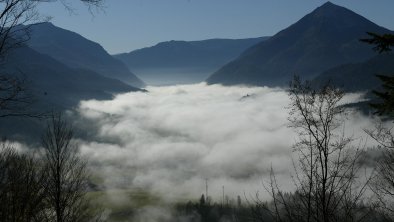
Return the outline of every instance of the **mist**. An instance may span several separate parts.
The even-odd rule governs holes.
[[[138,73],[139,78],[140,78],[146,83],[151,86],[167,86],[176,85],[195,84],[199,83],[207,79],[214,72],[221,67],[196,67],[174,68],[165,68],[161,67],[157,68],[134,68],[133,66],[132,70],[136,73]],[[160,73],[160,75],[157,74]]]
[[[231,197],[242,196],[251,196],[260,191],[263,198],[268,198],[262,183],[269,181],[270,168],[273,168],[283,189],[292,189],[291,180],[292,166],[292,145],[297,141],[294,129],[288,127],[288,108],[289,100],[287,92],[280,88],[254,87],[228,87],[202,84],[153,87],[147,87],[148,92],[134,92],[117,95],[114,99],[105,101],[90,100],[81,102],[77,110],[79,117],[77,125],[89,135],[91,139],[78,141],[83,155],[88,158],[93,173],[101,178],[103,189],[109,190],[130,187],[146,190],[156,194],[169,201],[196,199],[206,192],[206,179],[208,182],[208,194],[214,201],[221,200],[223,185],[225,194]],[[366,136],[362,130],[371,126],[374,121],[355,111],[348,118],[346,125],[347,134],[363,140]],[[362,100],[362,94],[347,94],[344,99],[344,103],[353,102]],[[121,201],[122,197],[115,197],[116,201]]]

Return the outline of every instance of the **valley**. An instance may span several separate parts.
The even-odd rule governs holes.
[[[116,20],[100,14],[102,0],[77,2],[75,6],[84,8],[99,19],[88,28],[84,15],[69,15],[71,22],[62,25],[64,10],[74,12],[64,1],[15,2],[18,7],[0,2],[15,11],[2,10],[7,17],[0,16],[0,101],[0,221],[44,221],[69,222],[73,221],[192,222],[223,222],[272,221],[323,222],[355,220],[374,221],[393,221],[393,138],[394,63],[392,27],[382,27],[370,13],[361,13],[357,3],[322,2],[315,9],[309,4],[288,2],[287,13],[295,13],[302,8],[302,15],[277,17],[273,11],[258,12],[255,7],[234,2],[223,4],[189,1],[154,5],[150,2],[126,3],[124,7],[116,5],[116,13],[109,7],[108,11]],[[118,34],[131,31],[143,41],[150,40],[150,44],[128,47],[124,40],[132,37]],[[36,19],[34,11],[41,15],[44,9],[58,13],[58,20]],[[99,37],[74,31],[83,27],[87,30],[94,30],[95,26],[106,27]],[[260,18],[258,31],[241,33],[249,28],[255,30],[256,15]],[[222,30],[232,30],[233,35],[211,36]],[[157,36],[148,35],[149,25],[154,25]],[[139,14],[149,6],[152,14]],[[130,4],[134,6],[133,13],[124,10]],[[270,7],[283,8],[280,4],[271,2]],[[291,18],[290,24],[281,23],[283,18]],[[122,52],[113,48],[115,43],[122,46]],[[227,26],[215,27],[225,19]],[[183,8],[174,13],[171,6]],[[95,42],[102,37],[112,41]],[[20,12],[25,21],[20,19],[15,12]],[[277,25],[273,32],[268,24]],[[195,22],[210,18],[202,24]],[[51,3],[59,3],[57,10]],[[123,32],[111,33],[116,28]],[[138,20],[129,19],[138,15]]]

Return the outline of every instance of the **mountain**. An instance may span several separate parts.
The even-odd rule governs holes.
[[[8,54],[4,63],[2,63],[0,72],[4,75],[18,76],[25,80],[27,88],[25,92],[31,96],[33,103],[29,110],[32,113],[45,113],[55,111],[62,111],[76,107],[81,100],[96,99],[111,99],[114,93],[122,93],[132,91],[139,91],[140,89],[130,86],[119,80],[109,78],[96,73],[90,70],[76,69],[71,68],[48,56],[37,52],[27,47],[23,47],[14,50]],[[23,140],[28,139],[36,140],[39,139],[44,126],[45,121],[29,118],[0,118],[0,135]]]
[[[135,71],[146,82],[153,85],[185,83],[192,83],[204,81],[210,74],[228,62],[234,59],[249,47],[269,38],[267,37],[260,38],[240,39],[213,39],[198,41],[174,41],[162,42],[154,46],[145,48],[122,54],[114,55],[114,57],[124,62],[130,69]]]
[[[76,33],[57,27],[50,23],[40,23],[30,26],[31,37],[27,44],[36,51],[48,55],[72,68],[91,70],[104,76],[121,80],[135,87],[143,87],[144,83],[132,73],[129,70],[122,62],[114,58],[105,51],[103,47],[96,43],[87,39]]]
[[[366,37],[366,32],[387,33],[390,31],[373,23],[365,18],[345,8],[327,2],[310,13],[294,24],[278,33],[269,39],[254,46],[245,51],[240,57],[224,66],[210,76],[206,81],[210,84],[218,83],[226,85],[244,84],[249,85],[282,86],[287,85],[294,74],[301,76],[304,79],[311,79],[326,70],[342,64],[360,62],[364,61],[372,57],[376,53],[371,50],[371,46],[359,41],[360,38]]]
[[[47,106],[51,109],[54,107],[63,108],[70,108],[78,104],[80,100],[93,99],[108,99],[112,98],[114,93],[120,93],[132,91],[139,91],[140,89],[130,86],[120,80],[108,78],[90,70],[70,68],[49,56],[37,52],[28,47],[23,47],[13,50],[7,57],[6,61],[2,66],[1,72],[11,75],[18,75],[27,80],[29,89],[38,102]]]
[[[317,86],[320,86],[330,81],[330,83],[334,85],[342,88],[347,91],[369,91],[373,89],[377,89],[381,88],[381,82],[376,76],[377,74],[384,75],[394,75],[394,54],[382,54],[374,57],[364,62],[349,64],[341,65],[330,69],[321,74],[314,79],[313,79],[312,83]]]

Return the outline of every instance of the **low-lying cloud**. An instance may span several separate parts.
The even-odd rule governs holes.
[[[264,190],[262,182],[269,179],[269,171],[272,165],[279,179],[285,181],[282,187],[290,186],[291,179],[289,175],[292,168],[292,146],[296,140],[294,130],[288,127],[288,110],[289,98],[284,90],[262,87],[227,87],[216,85],[197,84],[162,87],[149,87],[148,93],[136,92],[118,95],[112,101],[83,101],[78,109],[83,127],[94,137],[88,141],[80,141],[82,154],[88,156],[95,173],[103,178],[105,187],[136,187],[150,190],[168,198],[198,198],[205,190],[205,179],[209,182],[209,195],[218,198],[222,196],[222,186],[224,186],[226,195],[232,196],[250,194]],[[354,135],[361,135],[362,129],[370,125],[370,121],[358,113],[350,117],[346,126]],[[357,100],[361,95],[354,94],[347,96],[347,100]]]

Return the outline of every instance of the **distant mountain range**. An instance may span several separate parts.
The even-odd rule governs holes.
[[[110,78],[117,79],[136,87],[143,87],[145,84],[127,68],[124,64],[107,53],[99,44],[89,40],[76,33],[57,27],[50,23],[42,23],[30,26],[31,32],[31,39],[27,42],[28,46],[40,53],[48,55],[66,65],[72,68],[84,69],[93,71],[97,73]]]
[[[329,69],[336,67],[343,64],[364,62],[376,55],[371,46],[359,41],[360,38],[366,37],[366,32],[383,33],[387,33],[391,31],[375,24],[361,16],[345,8],[327,2],[294,24],[278,33],[269,39],[249,48],[236,59],[221,68],[210,76],[206,81],[210,84],[214,84],[219,83],[225,85],[234,85],[238,84],[268,86],[287,86],[293,75],[298,75],[305,79],[313,79]],[[335,73],[329,72],[324,74],[325,78],[331,75]]]
[[[237,39],[213,39],[198,41],[174,41],[162,42],[154,46],[141,49],[126,53],[115,55],[114,56],[125,63],[131,70],[135,71],[140,78],[149,84],[160,85],[190,83],[195,83],[204,81],[210,74],[225,64],[239,56],[243,51],[252,46],[269,38],[270,37],[259,37],[261,38]]]

